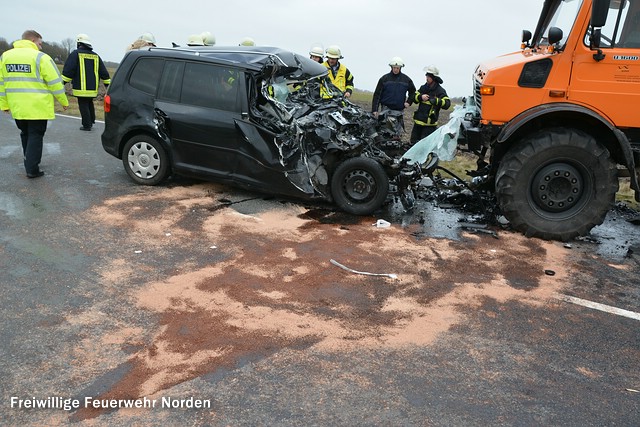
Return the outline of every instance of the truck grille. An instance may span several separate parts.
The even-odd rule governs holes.
[[[482,97],[481,98],[480,89],[481,83],[476,79],[474,77],[474,98],[475,104],[480,112],[481,112]]]

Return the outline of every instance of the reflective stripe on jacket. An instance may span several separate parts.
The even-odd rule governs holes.
[[[62,73],[62,79],[66,82],[72,82],[73,91],[73,95],[77,97],[89,97],[94,98],[98,95],[99,83],[101,78],[106,86],[110,84],[110,77],[107,69],[99,55],[83,45],[79,45],[78,49],[74,50],[69,56],[65,62]]]
[[[20,120],[49,120],[55,118],[54,107],[54,96],[62,106],[68,106],[68,101],[64,91],[63,82],[57,67],[50,56],[40,51],[35,43],[29,40],[20,40],[13,43],[14,48],[4,52],[0,59],[0,110],[10,110],[13,118]]]

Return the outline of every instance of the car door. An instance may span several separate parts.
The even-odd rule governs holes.
[[[235,170],[238,149],[241,139],[234,122],[241,119],[240,93],[242,80],[240,71],[214,64],[183,61],[168,61],[164,70],[156,103],[156,112],[163,117],[172,146],[173,166],[178,171],[195,175],[210,175],[225,179],[231,179]]]

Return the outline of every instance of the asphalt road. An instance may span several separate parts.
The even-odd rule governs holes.
[[[301,425],[355,425],[484,426],[489,425],[640,426],[640,227],[626,221],[620,212],[614,212],[588,238],[565,244],[534,239],[499,229],[496,236],[460,230],[456,222],[463,214],[422,202],[413,214],[401,214],[393,204],[374,217],[354,217],[317,205],[244,192],[219,185],[178,178],[154,188],[138,186],[129,180],[120,162],[103,151],[100,142],[101,123],[90,133],[78,131],[79,120],[60,116],[48,126],[42,166],[46,176],[31,180],[25,178],[17,128],[7,115],[0,116],[0,343],[1,425]],[[373,227],[377,218],[391,219],[391,228]],[[359,273],[339,268],[332,260]],[[137,402],[142,408],[124,408]],[[40,404],[50,408],[24,408]]]

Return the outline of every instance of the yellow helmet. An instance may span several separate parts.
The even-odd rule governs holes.
[[[342,59],[343,57],[341,53],[340,47],[336,45],[332,45],[327,48],[325,54],[327,58],[329,58]]]
[[[248,37],[246,37],[242,39],[239,45],[240,46],[255,46],[255,42],[252,38]]]

